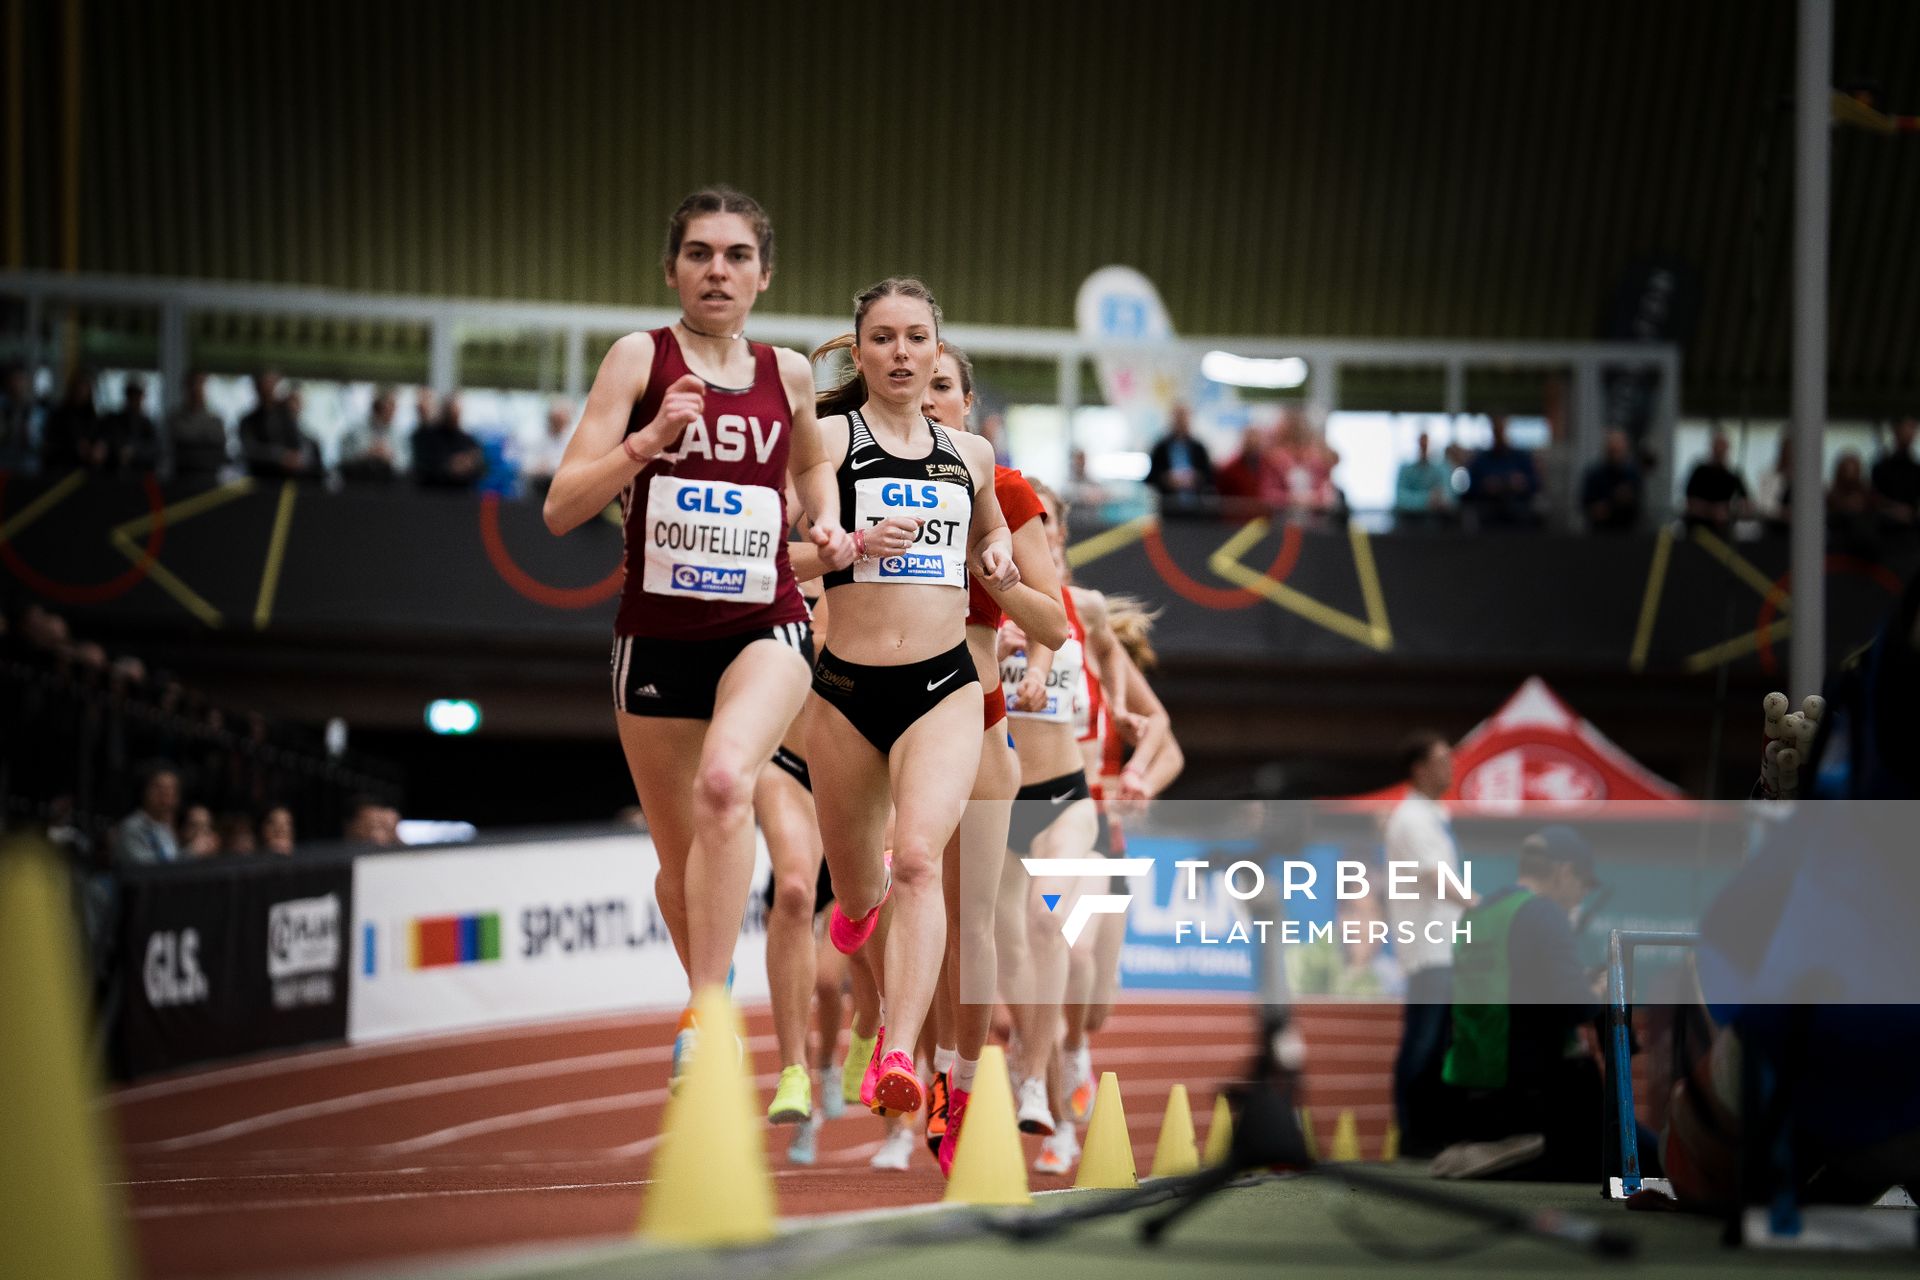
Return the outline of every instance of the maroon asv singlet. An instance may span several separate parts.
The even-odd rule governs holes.
[[[706,386],[704,411],[668,450],[642,470],[623,495],[626,575],[615,630],[621,636],[687,640],[711,639],[808,619],[787,555],[784,491],[791,438],[791,411],[773,347],[753,343],[754,379],[747,389]],[[653,421],[668,387],[689,371],[672,329],[651,332],[655,347],[648,387],[629,417],[628,435]]]

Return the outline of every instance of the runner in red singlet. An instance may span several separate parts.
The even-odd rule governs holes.
[[[760,205],[737,191],[717,187],[689,195],[671,219],[663,263],[666,283],[678,293],[683,319],[671,327],[623,336],[608,350],[545,501],[546,521],[560,535],[598,515],[617,496],[623,505],[627,571],[615,629],[613,692],[621,741],[659,858],[657,900],[694,994],[726,982],[751,886],[754,844],[752,800],[756,780],[805,700],[811,647],[806,612],[787,559],[784,485],[790,477],[810,520],[811,537],[824,562],[844,566],[855,555],[815,416],[811,365],[799,354],[745,341],[742,330],[755,301],[771,282],[774,232]],[[673,1082],[679,1083],[695,1035],[690,1006],[675,1037]]]

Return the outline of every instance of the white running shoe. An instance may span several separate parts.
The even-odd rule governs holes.
[[[901,1124],[890,1132],[879,1150],[870,1158],[870,1167],[881,1170],[904,1171],[908,1169],[917,1138],[914,1125]]]
[[[841,1073],[838,1069],[831,1068],[815,1072],[816,1081],[821,1099],[821,1112],[826,1119],[836,1118],[845,1113],[847,1106],[842,1090],[838,1086]]]
[[[790,1163],[800,1166],[812,1166],[817,1157],[817,1134],[822,1122],[819,1116],[815,1116],[797,1125],[787,1153]]]
[[[1039,1077],[1030,1077],[1022,1082],[1018,1092],[1017,1115],[1018,1127],[1022,1132],[1050,1136],[1055,1132],[1055,1122],[1049,1107],[1046,1084]]]
[[[1040,1152],[1033,1166],[1038,1173],[1064,1177],[1072,1171],[1081,1153],[1081,1149],[1075,1128],[1068,1124],[1043,1141]]]

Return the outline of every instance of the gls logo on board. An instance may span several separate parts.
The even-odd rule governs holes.
[[[209,996],[209,983],[199,964],[200,937],[196,929],[190,927],[175,931],[158,931],[149,936],[142,969],[144,989],[150,1006],[157,1009],[205,1002]]]

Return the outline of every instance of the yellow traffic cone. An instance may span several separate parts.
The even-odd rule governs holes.
[[[1196,1171],[1199,1166],[1199,1157],[1187,1092],[1185,1084],[1175,1083],[1171,1089],[1155,1149],[1149,1176],[1153,1178],[1176,1176]]]
[[[694,1005],[699,1034],[684,1084],[665,1111],[663,1140],[654,1162],[641,1222],[642,1235],[659,1242],[704,1246],[762,1242],[775,1235],[773,1190],[767,1166],[757,1100],[737,1046],[744,1027],[722,987],[702,991]]]
[[[985,1206],[1023,1206],[1032,1204],[1004,1052],[999,1045],[984,1046],[976,1071],[975,1088],[970,1094],[945,1195],[946,1202]]]
[[[1233,1139],[1233,1120],[1230,1106],[1224,1093],[1217,1093],[1210,1124],[1208,1137],[1203,1159],[1207,1165],[1216,1165],[1225,1161],[1232,1147]]]
[[[0,849],[0,971],[8,988],[0,1006],[0,1132],[6,1133],[7,1156],[0,1164],[0,1274],[105,1280],[128,1272],[123,1205],[110,1184],[110,1154],[93,1105],[94,1065],[85,1052],[85,999],[71,923],[74,919],[66,872],[53,852],[40,842],[16,841]]]
[[[1329,1159],[1336,1162],[1358,1162],[1361,1158],[1361,1150],[1358,1138],[1356,1117],[1352,1110],[1344,1110],[1339,1115],[1330,1148]]]
[[[1321,1159],[1310,1110],[1304,1107],[1296,1108],[1296,1119],[1302,1135],[1304,1148],[1309,1159],[1316,1162]]]
[[[1400,1135],[1397,1124],[1389,1123],[1384,1136],[1380,1158],[1384,1162],[1394,1161],[1399,1157]]]
[[[1108,1071],[1101,1075],[1075,1185],[1079,1189],[1131,1189],[1138,1186],[1137,1173],[1116,1073]]]

